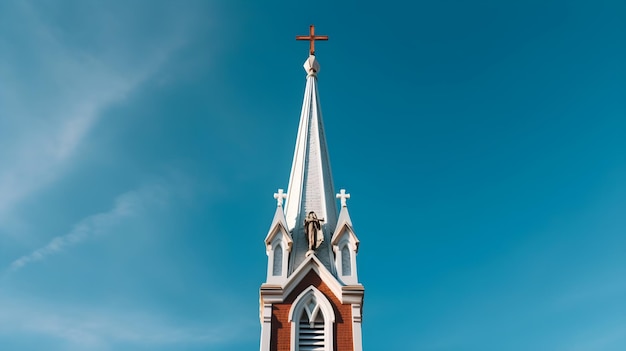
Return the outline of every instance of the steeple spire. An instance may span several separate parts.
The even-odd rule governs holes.
[[[311,251],[303,230],[306,217],[310,212],[314,212],[317,218],[323,218],[325,222],[321,224],[323,239],[315,251],[316,255],[320,260],[330,271],[334,272],[330,239],[337,222],[337,208],[328,151],[327,147],[317,86],[317,76],[320,66],[315,56],[310,55],[303,66],[307,74],[307,78],[292,166],[285,208],[285,218],[294,241],[294,247],[290,260],[290,273],[297,267]]]

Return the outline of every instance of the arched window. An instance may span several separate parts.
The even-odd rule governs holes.
[[[347,244],[346,243],[341,250],[341,255],[342,275],[345,276],[349,276],[352,274],[351,271],[351,262],[350,251]]]
[[[292,329],[292,343],[291,350],[298,351],[331,351],[333,346],[333,324],[335,320],[334,310],[329,300],[318,290],[315,287],[311,286],[301,293],[296,299],[292,305],[289,315],[289,319]]]
[[[282,274],[283,254],[282,246],[279,244],[274,248],[273,261],[273,267],[272,274],[275,276],[279,276]]]

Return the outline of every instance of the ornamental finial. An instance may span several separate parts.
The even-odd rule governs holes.
[[[347,199],[351,198],[350,197],[350,194],[346,193],[346,190],[341,188],[340,193],[336,194],[336,197],[340,199],[341,199],[341,206],[343,207],[347,207]]]
[[[287,194],[286,193],[285,194],[283,189],[278,189],[278,193],[274,193],[274,197],[277,201],[277,207],[282,207],[284,198],[287,198]]]

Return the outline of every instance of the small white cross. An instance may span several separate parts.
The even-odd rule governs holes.
[[[282,207],[283,203],[283,200],[287,198],[287,194],[286,193],[285,194],[283,189],[278,189],[278,193],[274,193],[274,197],[277,201],[277,205],[278,207]]]
[[[343,207],[347,207],[347,199],[351,198],[350,197],[350,194],[347,194],[345,190],[346,189],[342,189],[341,188],[340,193],[336,194],[336,197],[341,199],[341,206]]]

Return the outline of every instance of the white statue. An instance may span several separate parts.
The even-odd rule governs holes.
[[[306,217],[304,222],[305,234],[307,236],[309,245],[309,251],[316,249],[320,246],[324,239],[323,232],[322,233],[321,223],[325,219],[319,219],[313,211],[310,211]]]

